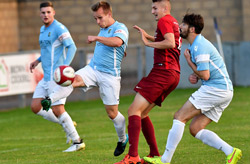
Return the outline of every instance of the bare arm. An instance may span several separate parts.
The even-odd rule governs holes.
[[[184,55],[188,64],[194,72],[198,77],[199,78],[200,78],[206,81],[210,78],[210,74],[209,70],[198,71],[197,68],[197,66],[191,61],[191,57],[190,53],[188,49],[186,49],[184,53]]]
[[[145,43],[145,45],[153,48],[162,49],[166,49],[175,48],[175,43],[174,34],[172,33],[168,33],[164,35],[164,39],[165,38],[163,41],[157,42],[149,42]]]
[[[33,73],[33,69],[35,69],[35,67],[41,62],[38,60],[33,61],[30,65],[30,72]]]
[[[134,26],[134,28],[138,30],[141,34],[142,40],[145,46],[148,46],[153,48],[162,49],[166,49],[175,48],[175,41],[174,34],[172,33],[166,33],[164,36],[165,39],[164,40],[159,42],[155,42],[155,38],[154,37],[147,34],[144,30],[137,26]]]
[[[134,25],[133,28],[136,28],[134,29],[138,30],[138,32],[142,34],[146,39],[152,42],[156,41],[155,40],[154,36],[152,36],[145,32],[145,30],[144,30],[138,26],[136,25]]]
[[[98,42],[102,43],[107,46],[112,47],[119,47],[123,44],[123,40],[121,38],[117,37],[108,37],[92,36],[88,36],[87,41],[88,44],[90,44],[90,43],[98,41]]]

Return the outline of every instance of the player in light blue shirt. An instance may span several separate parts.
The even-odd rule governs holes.
[[[52,103],[62,98],[69,96],[75,87],[79,87],[86,91],[94,87],[99,87],[99,92],[109,118],[112,120],[118,136],[118,140],[117,145],[114,152],[114,156],[118,156],[124,152],[126,145],[128,141],[128,137],[125,132],[126,129],[125,118],[118,110],[121,76],[120,78],[121,70],[121,62],[125,54],[125,52],[128,42],[128,36],[129,36],[127,28],[125,25],[114,20],[112,16],[112,9],[109,3],[104,1],[100,1],[92,6],[93,16],[97,23],[101,28],[98,36],[88,36],[87,43],[91,44],[91,43],[95,42],[96,44],[93,57],[90,63],[86,66],[77,71],[74,82],[70,86],[66,87],[56,87],[53,92],[49,95],[49,99],[42,100],[47,104]]]
[[[48,1],[40,4],[40,16],[42,20],[44,25],[41,27],[39,40],[41,51],[41,56],[36,60],[30,64],[30,71],[33,72],[33,70],[41,61],[44,74],[44,78],[38,83],[34,92],[33,97],[31,104],[31,109],[34,113],[43,117],[43,118],[53,122],[58,123],[62,126],[66,134],[68,144],[71,140],[76,143],[63,152],[70,152],[82,149],[86,146],[85,145],[80,138],[72,120],[68,113],[65,110],[64,106],[66,98],[59,99],[51,104],[51,108],[46,109],[41,107],[41,102],[44,98],[50,94],[57,85],[53,80],[53,75],[54,71],[58,66],[63,65],[69,65],[74,57],[76,51],[76,47],[72,38],[69,32],[65,26],[56,20],[54,18],[55,13],[52,2]]]
[[[193,93],[183,106],[175,113],[172,127],[169,132],[165,151],[162,157],[152,158],[146,157],[143,159],[149,163],[154,163],[161,164],[165,163],[169,164],[171,161],[174,153],[183,135],[185,124],[192,119],[189,127],[191,135],[198,139],[207,145],[217,149],[225,153],[226,157],[226,164],[236,164],[242,155],[242,150],[233,147],[220,138],[217,134],[212,131],[204,128],[213,121],[218,122],[224,110],[231,102],[233,95],[233,88],[231,80],[229,78],[224,61],[214,46],[200,34],[204,26],[204,21],[202,16],[197,14],[186,14],[184,17],[180,26],[180,33],[181,37],[187,40],[190,44],[189,48],[185,50],[184,55],[188,64],[194,72],[189,77],[190,83],[195,84],[200,78],[202,81],[202,85],[197,91]],[[217,159],[209,159],[213,161]],[[186,163],[192,163],[190,162],[186,161]]]
[[[99,71],[108,73],[114,76],[120,77],[121,67],[121,62],[124,56],[124,53],[126,49],[128,42],[128,32],[127,27],[123,24],[116,21],[115,23],[110,26],[106,28],[101,28],[99,33],[98,36],[101,37],[116,37],[120,38],[123,42],[122,46],[116,47],[106,46],[106,45],[98,41],[96,41],[95,52],[94,50],[94,55],[89,64],[93,69],[95,69]]]
[[[39,59],[37,60],[42,63],[42,67],[44,71],[44,79],[45,81],[49,81],[53,80],[53,73],[56,68],[61,65],[70,65],[70,64],[74,57],[76,51],[76,47],[72,38],[67,28],[62,24],[56,20],[54,18],[54,20],[47,28],[44,24],[41,28],[40,31],[39,41],[41,50],[41,55]]]
[[[233,87],[227,71],[226,66],[222,58],[216,48],[205,38],[200,34],[198,35],[197,35],[194,41],[189,47],[192,62],[196,64],[197,68],[197,71],[200,71],[209,70],[210,78],[205,80],[201,78],[202,84],[220,89],[227,90],[233,90]]]

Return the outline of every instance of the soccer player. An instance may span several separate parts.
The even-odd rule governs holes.
[[[44,78],[39,82],[35,90],[31,104],[31,109],[34,113],[43,117],[43,118],[53,122],[58,123],[62,126],[67,136],[67,144],[71,140],[75,143],[77,143],[76,149],[70,149],[64,151],[66,152],[73,151],[83,149],[85,145],[80,138],[72,120],[68,113],[65,110],[64,106],[66,98],[57,100],[51,104],[51,110],[49,107],[46,112],[46,110],[42,109],[41,100],[43,99],[51,93],[53,89],[57,84],[53,80],[53,73],[56,68],[61,65],[69,65],[74,57],[76,51],[76,47],[74,41],[73,41],[69,32],[65,26],[59,22],[54,18],[55,12],[52,2],[48,1],[40,4],[40,15],[41,19],[44,24],[41,28],[40,31],[39,41],[41,50],[41,56],[36,60],[30,64],[30,71],[33,72],[33,70],[41,61],[44,74]]]
[[[185,124],[192,119],[192,121],[189,128],[191,135],[200,140],[205,144],[215,148],[224,152],[226,156],[226,164],[236,164],[242,155],[241,149],[234,148],[224,141],[215,133],[204,128],[213,121],[218,122],[225,108],[228,106],[232,99],[233,95],[233,86],[228,74],[226,67],[222,58],[214,46],[205,38],[200,34],[204,26],[204,22],[202,16],[197,14],[186,14],[184,17],[180,26],[180,31],[181,37],[185,39],[190,43],[189,48],[185,50],[184,55],[188,64],[194,72],[188,77],[191,84],[196,84],[200,78],[202,85],[197,91],[193,93],[183,106],[175,113],[172,128],[169,132],[165,151],[162,157],[156,157],[154,158],[144,157],[144,160],[150,163],[159,164],[170,163],[177,146],[183,135]]]
[[[169,94],[175,89],[179,82],[180,74],[180,66],[179,61],[181,41],[179,30],[179,26],[177,21],[170,13],[171,9],[171,5],[169,0],[152,0],[152,14],[154,15],[157,22],[157,27],[156,31],[155,36],[151,36],[138,26],[133,26],[141,35],[143,43],[147,46],[154,48],[154,65],[149,75],[141,80],[134,89],[137,93],[132,104],[128,110],[128,123],[129,145],[130,145],[128,153],[123,160],[115,164],[129,164],[146,163],[140,160],[138,153],[138,146],[140,130],[142,131],[150,149],[148,156],[160,156],[157,145],[154,132],[154,128],[152,123],[148,115],[151,109],[156,105],[161,106],[161,104],[167,96]]]
[[[118,137],[118,141],[117,146],[114,152],[114,156],[118,156],[124,152],[126,145],[128,141],[128,137],[125,132],[126,129],[125,118],[118,110],[121,76],[120,78],[121,68],[121,62],[124,56],[125,52],[128,42],[128,37],[129,35],[127,27],[124,24],[117,21],[112,17],[112,9],[109,3],[104,1],[100,1],[93,5],[91,8],[93,12],[93,16],[97,23],[101,28],[98,36],[88,36],[87,41],[89,43],[96,42],[95,50],[94,51],[94,55],[89,64],[76,72],[76,76],[74,81],[71,86],[65,87],[57,87],[50,96],[42,101],[43,107],[48,108],[51,102],[53,103],[59,99],[69,96],[75,87],[81,87],[84,92],[94,87],[99,87],[100,96],[102,100],[109,118],[113,121]]]

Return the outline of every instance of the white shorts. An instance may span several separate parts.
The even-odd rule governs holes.
[[[56,86],[59,86],[53,81],[47,81],[47,82],[42,79],[38,84],[36,87],[35,92],[34,90],[33,98],[45,98],[45,96],[49,96],[50,92],[51,94],[53,90]],[[64,99],[61,99],[51,104],[51,106],[59,105],[61,104],[65,104],[66,100],[66,98],[62,98]]]
[[[189,101],[196,107],[194,108],[200,109],[203,114],[215,122],[218,122],[224,110],[230,103],[232,99],[233,95],[233,91],[227,90],[223,90],[208,86],[206,86],[202,85],[199,89],[190,96]]]
[[[94,87],[99,87],[99,90],[100,96],[102,100],[105,105],[115,105],[119,104],[120,85],[121,77],[116,77],[110,74],[98,71],[98,70],[93,69],[88,65],[83,68],[77,71],[76,74],[81,76],[86,86],[82,88],[84,92],[85,92]]]

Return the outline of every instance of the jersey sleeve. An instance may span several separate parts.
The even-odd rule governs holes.
[[[173,24],[173,22],[169,19],[160,19],[158,22],[158,27],[161,32],[163,36],[167,33],[174,33]]]
[[[60,25],[57,31],[58,35],[58,40],[63,43],[64,46],[67,47],[72,44],[74,44],[74,42],[68,30],[64,25]]]
[[[123,41],[127,46],[128,42],[128,37],[129,33],[128,35],[128,30],[126,26],[122,24],[122,25],[117,26],[117,27],[114,32],[113,36],[116,37],[118,37],[123,40]]]
[[[38,59],[37,57],[37,61],[41,62],[41,55]]]
[[[77,49],[75,45],[76,44],[70,44],[72,45],[68,46],[67,50],[66,59],[64,61],[64,65],[70,65],[70,64],[72,61],[75,55]]]
[[[194,57],[195,63],[197,67],[197,70],[200,71],[209,70],[209,66],[210,54],[206,51],[202,49],[202,46],[195,46],[195,48],[193,52],[194,52]]]
[[[64,25],[60,25],[58,29],[57,28],[58,35],[58,39],[64,46],[65,47],[67,48],[66,52],[66,56],[64,60],[64,64],[69,66],[72,61],[75,55],[76,49],[75,43],[74,42],[68,30]]]

